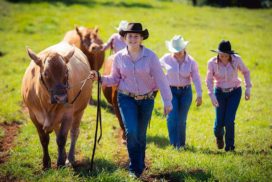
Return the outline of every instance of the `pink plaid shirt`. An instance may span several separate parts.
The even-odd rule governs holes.
[[[170,86],[185,86],[191,84],[191,80],[194,83],[198,98],[202,96],[201,82],[200,75],[198,70],[198,66],[196,62],[191,56],[186,53],[184,61],[181,63],[176,60],[171,53],[166,53],[160,60],[162,67],[166,69],[166,75]]]
[[[210,96],[214,96],[213,92],[213,88],[215,84],[215,87],[226,88],[240,87],[241,85],[241,80],[238,76],[238,70],[240,70],[244,77],[246,89],[246,93],[250,94],[250,90],[252,86],[250,79],[250,72],[246,66],[244,64],[240,56],[236,55],[231,55],[232,59],[232,62],[227,64],[226,66],[215,57],[211,58],[208,62],[208,69],[206,77],[206,83],[208,88],[208,92]]]
[[[148,49],[143,46],[140,55],[140,57],[135,61],[132,60],[128,52],[127,48],[123,49],[116,53],[113,63],[111,73],[110,75],[102,77],[102,84],[107,86],[111,86],[118,85],[118,89],[136,94],[141,95],[157,90],[159,87],[163,100],[165,106],[170,106],[172,109],[172,102],[171,104],[172,96],[171,91],[166,78],[163,72],[159,62],[158,58],[155,53]]]

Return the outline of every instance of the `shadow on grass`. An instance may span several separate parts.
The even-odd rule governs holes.
[[[271,151],[267,150],[245,150],[233,151],[225,152],[225,150],[224,149],[220,150],[212,150],[208,148],[197,148],[193,146],[186,146],[186,151],[189,151],[193,153],[201,153],[211,155],[225,155],[230,154],[243,156],[246,155],[271,155]]]
[[[81,177],[94,177],[98,176],[101,172],[112,173],[119,168],[118,167],[116,164],[115,164],[109,161],[102,159],[95,159],[94,162],[93,169],[91,172],[91,159],[87,158],[76,162],[73,166],[75,173],[75,174],[80,176]]]
[[[68,6],[69,5],[78,4],[92,6],[90,5],[95,5],[96,3],[95,1],[91,0],[5,0],[12,3],[42,3],[47,2],[53,4],[58,3],[62,3]]]
[[[239,151],[227,152],[229,153],[233,153],[235,155],[241,155],[239,156],[247,155],[271,155],[271,151],[265,150],[242,150],[244,151]]]
[[[4,52],[0,51],[0,57],[2,57],[6,55],[6,52]]]
[[[106,6],[114,7],[118,7],[133,8],[155,8],[151,5],[146,3],[129,3],[123,2],[115,3],[111,1],[105,3],[101,3],[101,5]]]
[[[193,153],[200,153],[212,155],[223,155],[225,153],[224,150],[212,150],[208,148],[197,148],[193,146],[186,146],[186,149],[184,150],[189,151]]]
[[[143,178],[143,181],[164,181],[175,182],[184,181],[189,179],[193,181],[207,181],[210,179],[214,179],[210,172],[207,172],[201,169],[194,169],[187,171],[176,169],[178,170],[173,171],[169,171],[156,174],[150,174],[150,175]]]
[[[103,2],[92,0],[5,0],[12,3],[40,3],[47,2],[52,4],[61,3],[65,4],[67,6],[78,4],[86,6],[92,6],[99,5],[109,7],[115,7],[134,8],[154,8],[153,6],[147,3],[133,3],[121,2],[117,2],[111,1]]]
[[[101,108],[102,108],[111,113],[111,114],[115,114],[112,106],[107,103],[106,101],[102,100],[101,99],[101,104],[100,102]],[[90,105],[96,107],[97,107],[97,100],[94,100],[93,98],[93,104]]]
[[[157,147],[161,148],[165,148],[170,145],[168,138],[161,136],[155,135],[157,136],[148,136],[147,139],[147,143],[154,143]]]

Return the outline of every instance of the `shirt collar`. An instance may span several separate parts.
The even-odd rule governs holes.
[[[189,57],[187,52],[185,52],[184,62],[189,62]],[[175,60],[177,61],[175,57],[174,58],[174,54],[171,54],[171,57]]]
[[[142,47],[139,59],[141,59],[143,57],[147,57],[148,56],[148,52],[147,48],[146,48],[142,45],[140,46]],[[123,56],[127,56],[130,57],[128,51],[128,47],[126,46],[125,50],[124,48],[122,54]]]
[[[237,56],[235,54],[231,54],[233,55],[230,55],[233,62],[235,60]],[[216,63],[219,64],[219,60],[217,55],[216,57],[214,57]],[[229,61],[229,63],[230,63],[230,62]]]

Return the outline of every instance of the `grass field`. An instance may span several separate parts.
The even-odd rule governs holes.
[[[68,168],[42,171],[42,151],[36,130],[29,118],[22,110],[20,91],[22,76],[30,61],[25,50],[26,45],[37,52],[62,40],[66,31],[73,29],[74,25],[81,25],[92,27],[98,25],[100,29],[99,33],[104,42],[115,31],[114,27],[123,19],[128,21],[141,22],[150,31],[150,38],[143,42],[145,46],[152,49],[160,56],[167,52],[164,41],[172,38],[176,34],[180,34],[190,41],[187,51],[198,61],[203,87],[203,105],[199,108],[192,104],[187,121],[187,149],[179,151],[172,149],[169,145],[165,119],[161,114],[163,110],[161,98],[157,97],[151,123],[147,137],[147,160],[150,168],[145,172],[146,181],[158,179],[172,181],[272,181],[272,175],[272,98],[271,93],[272,75],[271,51],[272,43],[272,9],[254,10],[238,8],[193,7],[185,4],[163,0],[130,0],[126,1],[90,0],[64,1],[20,0],[0,1],[0,122],[7,122],[18,121],[22,123],[19,134],[15,141],[15,146],[10,149],[10,158],[4,163],[0,164],[0,179],[31,181],[129,181],[126,166],[126,147],[118,143],[118,121],[106,106],[102,109],[103,127],[103,139],[97,150],[95,161],[95,170],[91,172],[87,171],[85,166],[76,169]],[[253,85],[251,100],[247,102],[242,98],[236,117],[236,153],[227,153],[216,148],[213,132],[214,110],[207,94],[207,89],[204,83],[208,59],[215,55],[208,50],[215,49],[222,39],[231,40],[233,47],[242,57],[245,63],[251,71],[251,77]],[[76,159],[88,163],[92,150],[96,109],[93,105],[87,107],[81,125],[81,130],[76,149]],[[56,165],[57,149],[54,134],[51,134],[50,153],[53,164]],[[0,138],[5,134],[0,127]]]

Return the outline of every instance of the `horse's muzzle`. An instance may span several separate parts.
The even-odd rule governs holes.
[[[51,104],[63,104],[68,103],[67,88],[67,86],[63,85],[58,85],[53,89],[51,91]]]
[[[64,104],[68,102],[68,99],[67,94],[64,94],[60,95],[52,95],[51,98],[51,104]]]

